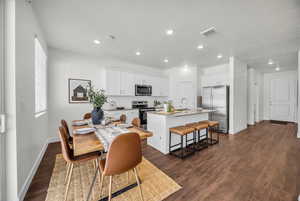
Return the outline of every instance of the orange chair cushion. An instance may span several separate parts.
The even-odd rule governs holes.
[[[197,130],[205,129],[209,127],[207,126],[209,126],[207,122],[197,122],[199,123],[194,123],[186,124],[186,126],[191,127]]]
[[[177,126],[179,127],[174,127],[169,129],[170,132],[175,134],[182,135],[186,135],[195,131],[195,128],[191,127],[183,126]]]
[[[208,123],[209,127],[212,127],[220,125],[219,124],[219,122],[217,121],[209,121]]]

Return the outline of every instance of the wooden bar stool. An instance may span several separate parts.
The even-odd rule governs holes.
[[[209,128],[210,137],[207,140],[208,144],[211,145],[218,144],[219,142],[219,133],[215,132],[215,133],[217,137],[218,138],[214,139],[213,136],[214,131],[217,131],[219,127],[219,122],[217,121],[207,121]]]
[[[208,147],[207,139],[208,137],[208,129],[209,127],[208,122],[198,122],[194,123],[186,124],[187,127],[191,127],[194,128],[196,133],[198,137],[196,137],[196,141],[195,148],[196,151],[199,151]],[[201,135],[201,130],[202,130],[204,129],[206,130],[205,139],[202,138],[205,136]]]
[[[194,154],[195,150],[194,148],[195,142],[195,129],[191,127],[183,126],[178,126],[169,129],[169,151],[170,155],[173,155],[182,159],[193,154]],[[177,144],[173,145],[172,144],[172,134],[175,134],[180,136],[181,140],[181,142]],[[193,134],[193,139],[188,140],[188,134]],[[183,138],[185,135],[186,146],[184,149],[183,142]],[[174,150],[171,149],[174,147],[175,147],[179,146],[180,144],[180,147]],[[191,141],[193,141],[193,143],[189,145],[188,143]],[[181,153],[176,153],[179,152]]]

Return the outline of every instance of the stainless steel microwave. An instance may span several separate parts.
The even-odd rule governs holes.
[[[152,94],[152,86],[150,85],[135,85],[135,96],[151,96]]]

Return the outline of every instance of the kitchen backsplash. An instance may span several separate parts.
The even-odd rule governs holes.
[[[117,107],[120,107],[131,108],[132,104],[132,101],[148,101],[148,106],[152,108],[155,100],[160,101],[163,105],[163,102],[168,100],[168,98],[166,97],[161,97],[137,96],[128,97],[114,96],[110,96],[109,99],[110,100],[115,102]],[[111,105],[107,103],[103,106],[103,109],[110,109],[111,107]]]

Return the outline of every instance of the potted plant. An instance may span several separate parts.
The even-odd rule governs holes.
[[[105,91],[101,89],[102,90],[95,89],[90,83],[88,91],[88,95],[90,100],[90,102],[93,106],[93,111],[91,112],[92,118],[92,123],[96,125],[97,124],[101,124],[102,119],[103,121],[104,113],[102,107],[107,101],[107,97],[104,93]]]

